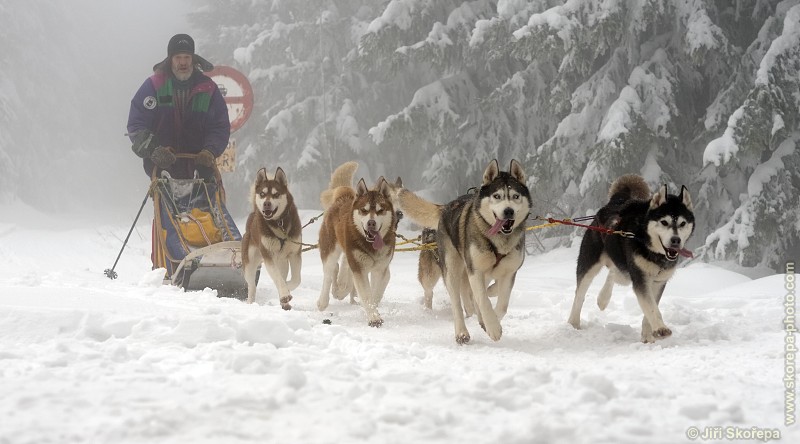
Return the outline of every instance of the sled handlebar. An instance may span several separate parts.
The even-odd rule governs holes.
[[[223,185],[221,173],[215,161],[211,168],[213,172],[214,178],[219,188],[223,202],[225,201],[225,193]],[[185,159],[195,161],[198,155],[190,153],[175,153],[176,159]],[[154,181],[158,179],[158,175],[159,167],[154,166],[153,170],[151,174],[151,180]]]
[[[185,159],[195,161],[197,157],[197,154],[187,153],[175,153],[176,159]],[[212,168],[215,180],[221,184],[222,180],[221,174],[219,169],[215,162]],[[157,174],[159,169],[156,165],[151,174],[151,179],[157,179]]]

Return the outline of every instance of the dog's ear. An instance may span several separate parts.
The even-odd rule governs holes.
[[[361,178],[358,183],[356,189],[358,197],[359,196],[361,196],[365,194],[369,191],[367,186],[363,178]]]
[[[384,183],[385,179],[385,178],[382,174],[376,181],[374,188],[376,190],[380,190],[383,181]]]
[[[398,187],[403,187],[403,185],[401,177],[398,176],[396,179],[395,184]]]
[[[513,158],[510,164],[509,172],[514,179],[523,184],[527,183],[526,182],[526,176],[521,164],[514,159]]]
[[[288,181],[284,171],[283,171],[281,167],[278,167],[275,174],[275,180],[285,187],[288,187]]]
[[[377,188],[378,190],[386,199],[391,201],[391,190],[388,182],[382,177],[379,183]]]
[[[684,205],[691,211],[693,211],[693,206],[691,198],[689,191],[686,187],[682,185],[681,190],[679,197]]]
[[[667,185],[665,184],[660,188],[659,192],[655,193],[652,198],[650,204],[650,209],[654,209],[666,203],[667,193]]]
[[[267,176],[267,173],[265,168],[262,168],[258,170],[256,180],[258,181],[262,181],[266,180]]]
[[[489,164],[484,172],[482,185],[486,185],[492,182],[499,174],[499,168],[497,160],[493,159]]]

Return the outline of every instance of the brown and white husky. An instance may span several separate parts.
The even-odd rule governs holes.
[[[302,229],[298,212],[288,188],[288,182],[284,172],[279,166],[273,176],[268,175],[265,168],[259,170],[250,194],[252,209],[246,224],[246,231],[242,239],[242,255],[244,276],[248,287],[247,303],[254,303],[256,288],[256,274],[262,263],[277,289],[281,307],[285,310],[291,309],[290,301],[292,297],[290,292],[299,286],[301,279],[301,267]],[[291,279],[287,282],[288,272],[291,267]]]
[[[358,164],[354,162],[349,162],[337,168],[333,175],[328,189],[320,195],[325,214],[319,235],[319,248],[323,266],[323,285],[317,305],[320,312],[328,307],[332,288],[336,299],[340,299],[350,292],[354,286],[370,326],[379,327],[383,321],[377,309],[390,278],[389,265],[393,257],[395,245],[396,217],[392,201],[392,191],[388,182],[381,179],[375,189],[370,190],[362,177],[354,189],[349,182]],[[340,271],[339,260],[343,253],[346,259]]]

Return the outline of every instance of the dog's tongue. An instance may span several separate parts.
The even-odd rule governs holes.
[[[681,249],[677,252],[682,256],[683,256],[687,258],[694,258],[692,251],[691,251],[687,249]]]
[[[384,247],[384,242],[382,238],[382,237],[378,231],[370,231],[370,236],[371,234],[374,238],[373,243],[372,241],[372,246],[374,250],[379,250]]]
[[[503,219],[496,218],[495,222],[492,226],[487,232],[487,236],[492,236],[498,233],[501,229],[503,225],[506,221],[507,220]]]

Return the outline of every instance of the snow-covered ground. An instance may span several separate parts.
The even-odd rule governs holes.
[[[293,292],[293,311],[281,311],[271,281],[263,274],[255,306],[216,296],[214,291],[187,292],[160,284],[160,274],[149,271],[150,225],[146,209],[117,268],[119,279],[111,281],[102,274],[113,262],[130,225],[121,214],[114,223],[64,220],[16,206],[0,213],[0,443],[266,442],[283,443],[551,443],[671,443],[688,441],[687,432],[732,433],[752,433],[753,428],[776,430],[784,442],[800,442],[798,427],[784,427],[784,321],[785,274],[754,280],[709,264],[693,263],[680,269],[666,290],[661,310],[674,335],[653,345],[639,343],[641,312],[630,289],[617,287],[608,309],[601,313],[594,302],[603,277],[596,279],[584,307],[581,332],[565,323],[573,297],[576,247],[528,258],[519,273],[500,342],[492,342],[472,318],[467,320],[473,340],[466,346],[455,345],[449,304],[443,285],[436,286],[433,311],[421,308],[422,289],[417,282],[416,253],[397,253],[381,312],[385,321],[383,328],[369,328],[359,307],[335,299],[323,314],[315,306],[321,283],[321,266],[317,252],[305,252],[301,286]],[[316,223],[305,230],[306,239],[313,242],[319,227]],[[307,220],[317,211],[304,211],[300,219]]]

